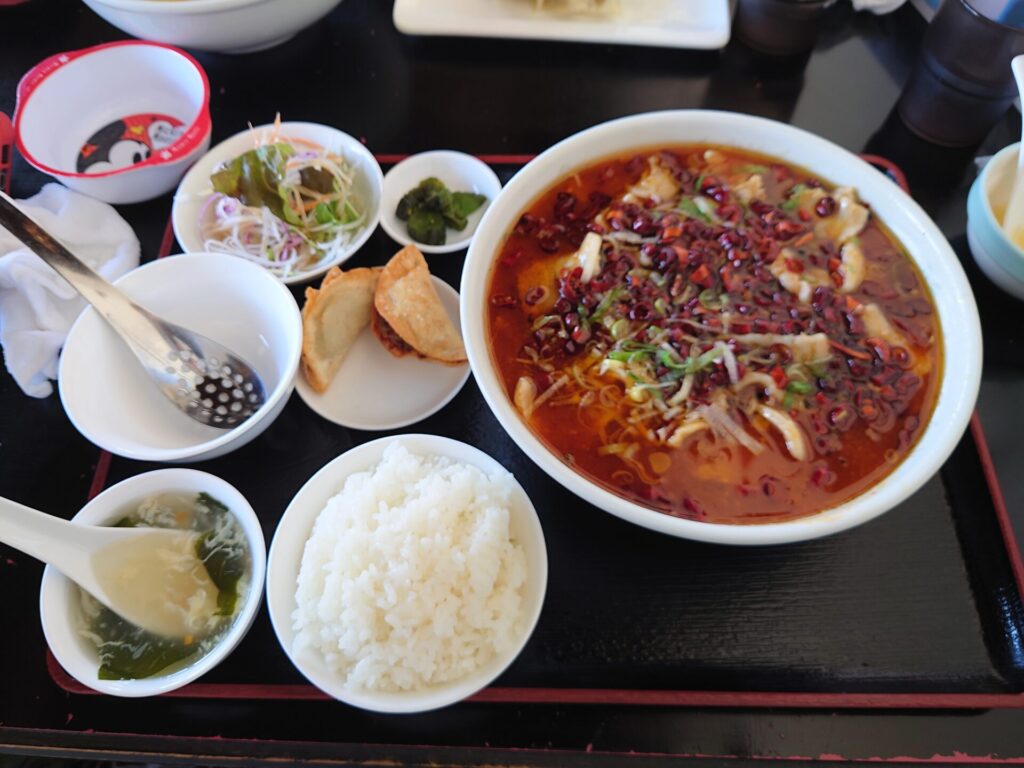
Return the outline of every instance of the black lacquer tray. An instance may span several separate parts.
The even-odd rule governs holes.
[[[903,505],[867,525],[823,540],[764,548],[731,548],[678,540],[631,525],[582,502],[542,473],[503,432],[472,381],[443,411],[408,430],[435,433],[470,442],[498,459],[515,474],[537,506],[549,548],[550,572],[546,603],[536,631],[518,660],[493,686],[474,696],[476,701],[726,706],[862,707],[1024,707],[1024,571],[977,417],[943,470]],[[342,452],[380,434],[348,430],[322,420],[295,395],[280,417],[259,439],[231,455],[198,466],[235,484],[253,503],[269,541],[290,498],[316,470]],[[199,681],[168,696],[229,699],[326,699],[294,670],[278,646],[264,608],[246,639],[228,660]],[[102,455],[91,492],[156,466]],[[395,248],[380,232],[351,263],[356,266],[383,263]],[[430,257],[431,270],[457,287],[463,254]],[[93,694],[67,675],[49,655],[51,677],[73,694]],[[485,156],[506,180],[528,157]],[[900,171],[880,158],[869,158],[902,184]],[[174,250],[169,229],[160,255]],[[381,156],[382,165],[400,158]]]

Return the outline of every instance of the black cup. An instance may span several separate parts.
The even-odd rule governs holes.
[[[739,0],[734,21],[734,32],[738,39],[754,50],[773,55],[784,56],[802,53],[813,47],[817,37],[821,18],[837,0]]]
[[[899,115],[909,128],[928,141],[945,146],[961,147],[977,145],[1006,111],[1017,94],[1010,66],[1011,58],[1024,52],[1024,28],[987,18],[967,0],[946,0],[926,31],[916,64],[897,105]]]

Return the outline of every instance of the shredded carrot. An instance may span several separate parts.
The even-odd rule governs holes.
[[[798,247],[802,246],[806,244],[812,240],[814,236],[812,232],[807,232],[802,236],[795,240],[793,244],[794,247]]]

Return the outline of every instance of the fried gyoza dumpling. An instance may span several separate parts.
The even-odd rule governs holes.
[[[402,340],[423,357],[452,365],[465,363],[467,359],[461,336],[449,317],[436,291],[424,257],[414,245],[408,245],[396,254],[383,269],[375,292],[374,305],[381,317]],[[384,344],[391,350],[393,345]]]
[[[303,325],[302,370],[307,380],[315,391],[322,393],[327,389],[352,345],[362,330],[370,323],[375,290],[382,268],[361,268],[343,271],[334,266],[325,276],[319,289],[307,288],[305,293],[306,299],[302,312]]]

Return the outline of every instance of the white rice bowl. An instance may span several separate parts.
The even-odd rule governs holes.
[[[510,497],[518,485],[505,469],[487,474],[475,467],[444,457],[420,457],[397,441],[388,445],[375,468],[348,476],[341,492],[330,499],[318,516],[303,553],[295,595],[293,656],[316,651],[351,691],[414,691],[458,680],[511,651],[522,641],[527,560],[523,547],[510,536]]]

